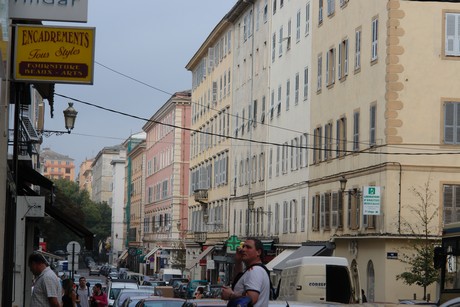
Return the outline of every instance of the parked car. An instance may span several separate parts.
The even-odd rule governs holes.
[[[207,287],[209,283],[207,280],[191,280],[187,285],[186,289],[185,298],[188,299],[194,298],[194,294],[197,288],[200,287],[200,286],[205,288],[205,291],[207,291]]]
[[[189,281],[189,279],[185,278],[171,278],[169,281],[169,285],[173,287],[174,288],[178,287],[181,283],[188,283]]]
[[[126,299],[126,298],[134,296],[143,296],[147,297],[155,295],[154,294],[154,289],[121,289],[116,299],[114,300],[113,307],[119,307]]]
[[[183,307],[212,307],[227,306],[227,301],[219,299],[191,299],[193,300],[188,300],[184,303]]]
[[[146,281],[144,280],[142,283],[142,285],[149,286],[165,286],[167,285],[165,281],[152,280]]]
[[[89,269],[89,276],[95,275],[99,276],[101,275],[100,270],[100,268],[96,266],[90,266]]]
[[[130,296],[132,297],[127,297],[121,304],[120,306],[123,307],[135,307],[136,305],[140,300],[148,298],[147,296]]]
[[[188,283],[180,283],[182,284],[178,284],[176,288],[173,288],[174,297],[179,298],[186,298],[187,288]]]
[[[109,304],[107,305],[112,306],[113,306],[113,304],[118,295],[122,289],[138,289],[139,287],[136,281],[132,280],[120,279],[111,280],[109,279],[107,286],[107,292]]]
[[[186,300],[176,298],[160,297],[148,297],[150,298],[143,299],[138,302],[135,306],[138,307],[157,307],[161,306],[176,307],[182,307],[185,301]]]
[[[223,286],[220,284],[212,284],[214,285],[209,285],[208,290],[209,291],[205,292],[205,297],[208,298],[219,298],[221,297],[222,289]]]

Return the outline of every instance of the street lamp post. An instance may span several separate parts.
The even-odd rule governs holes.
[[[65,123],[65,127],[68,131],[50,130],[37,130],[38,133],[46,137],[49,137],[54,134],[54,135],[59,136],[65,134],[70,134],[74,127],[74,126],[76,119],[78,113],[73,106],[73,103],[69,102],[68,104],[69,106],[63,111]]]

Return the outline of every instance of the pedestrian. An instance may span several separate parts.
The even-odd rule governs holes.
[[[59,307],[62,293],[60,281],[56,274],[51,269],[48,262],[41,253],[33,252],[28,259],[28,265],[32,273],[35,277],[30,306],[33,307]]]
[[[100,283],[96,283],[94,287],[93,288],[93,292],[91,298],[91,307],[107,307],[108,305],[108,300],[107,296],[102,290],[102,286]]]
[[[67,279],[65,280],[64,280],[62,285],[64,293],[63,292],[62,301],[62,307],[75,307],[76,305],[76,294],[74,290],[74,283],[72,279]]]
[[[251,304],[255,307],[265,307],[269,305],[270,289],[270,282],[269,277],[266,271],[262,266],[263,244],[258,238],[247,238],[242,247],[243,248],[238,248],[235,257],[234,277],[238,280],[233,280],[233,286],[231,287],[224,286],[222,290],[222,299],[230,301],[228,306],[233,306],[232,302],[239,301],[245,301],[244,299],[250,299],[249,305]],[[244,263],[246,270],[242,272],[242,263]]]
[[[79,284],[77,285],[76,292],[76,299],[77,307],[89,307],[90,290],[89,287],[86,282],[86,278],[82,276],[82,277],[79,278]]]

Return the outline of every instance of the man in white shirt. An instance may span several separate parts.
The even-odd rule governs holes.
[[[86,278],[82,276],[82,277],[79,278],[79,284],[78,284],[76,293],[77,297],[76,302],[78,307],[89,307],[89,302],[90,292],[89,287],[88,287],[86,282]]]
[[[29,257],[28,264],[31,271],[35,277],[30,306],[33,307],[60,307],[62,293],[60,281],[56,274],[51,270],[47,261],[42,254],[34,252]]]
[[[270,282],[269,277],[266,271],[262,266],[263,244],[258,238],[247,238],[241,249],[237,250],[237,254],[235,257],[235,273],[241,270],[241,262],[245,263],[246,269],[242,275],[240,275],[233,289],[229,287],[223,287],[222,292],[222,299],[229,300],[234,300],[245,296],[250,298],[254,307],[264,307],[268,306],[270,295]]]

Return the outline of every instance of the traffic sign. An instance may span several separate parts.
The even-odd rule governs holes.
[[[81,248],[80,244],[76,241],[70,241],[67,245],[67,247],[66,248],[68,253],[76,252],[75,253],[75,254],[79,254],[81,250]]]

